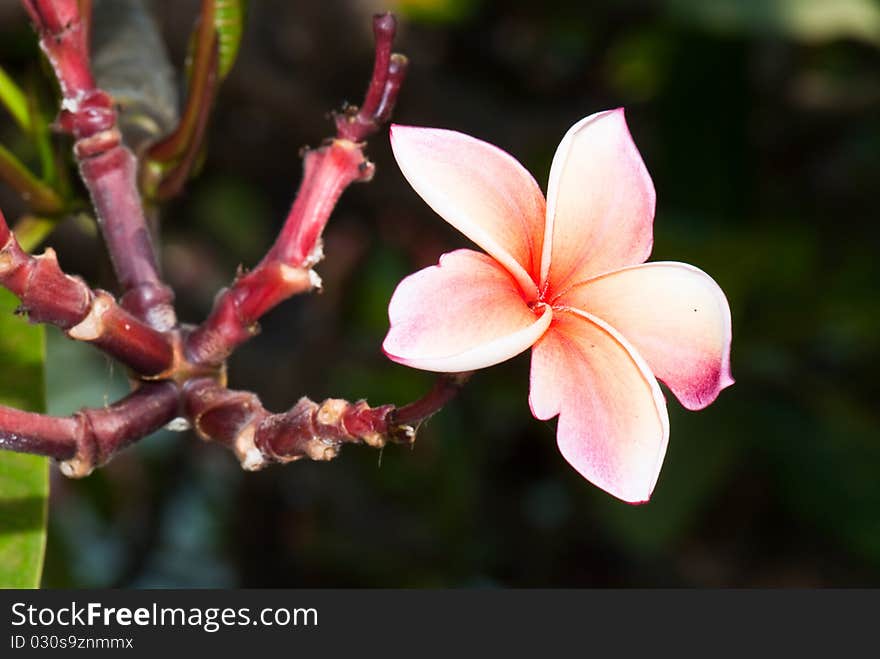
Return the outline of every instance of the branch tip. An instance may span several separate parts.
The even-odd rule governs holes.
[[[404,56],[392,53],[393,41],[396,35],[397,21],[392,13],[373,16],[373,29],[375,40],[375,51],[373,72],[361,107],[349,106],[336,116],[337,137],[355,142],[361,142],[374,133],[387,121],[396,102],[397,97],[407,66],[407,61]]]
[[[389,47],[396,34],[397,26],[397,20],[394,14],[390,12],[382,14],[375,14],[373,17],[373,31],[377,42],[388,40]]]

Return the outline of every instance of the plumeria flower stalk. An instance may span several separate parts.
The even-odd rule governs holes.
[[[430,207],[487,253],[463,249],[443,255],[438,263],[402,280],[389,303],[390,329],[382,347],[392,360],[415,368],[441,372],[464,372],[491,366],[532,348],[529,403],[534,417],[545,421],[558,415],[557,442],[563,457],[588,480],[626,503],[647,502],[655,486],[668,444],[669,426],[665,399],[657,380],[662,380],[685,407],[695,411],[708,405],[733,381],[730,372],[731,317],[726,297],[712,278],[693,266],[676,262],[645,262],[652,249],[656,190],[626,125],[623,109],[594,113],[573,125],[558,147],[551,167],[546,200],[535,180],[517,160],[497,147],[456,131],[393,125],[391,143],[403,175]]]

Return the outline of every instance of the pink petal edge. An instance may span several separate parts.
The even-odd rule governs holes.
[[[722,390],[734,383],[730,370],[732,331],[730,308],[723,291],[711,277],[696,267],[681,262],[652,262],[609,272],[576,285],[560,296],[554,303],[582,309],[602,319],[626,337],[645,359],[655,376],[664,382],[684,407],[690,410],[703,409],[714,401]]]
[[[532,176],[515,158],[498,147],[465,134],[450,130],[393,125],[390,132],[392,150],[403,175],[414,189],[434,211],[504,265],[518,281],[523,291],[534,298],[537,292],[537,275],[541,257],[544,231],[545,201],[540,188]]]
[[[516,281],[500,264],[485,254],[463,249],[443,255],[438,265],[423,269],[400,282],[389,304],[390,329],[383,344],[383,352],[394,361],[411,367],[438,372],[462,372],[497,364],[525,351],[539,339],[551,322],[552,314],[548,306],[538,318],[523,298]]]
[[[644,262],[650,254],[653,242],[653,222],[656,198],[653,183],[627,126],[623,107],[593,114],[577,122],[566,132],[553,159],[548,185],[545,229],[541,266],[541,285],[550,284],[551,290],[558,291],[570,284],[609,270]]]
[[[616,330],[600,319],[576,310],[556,312],[551,327],[533,348],[529,403],[534,417],[547,420],[558,414],[557,443],[564,458],[584,477],[598,487],[628,503],[643,503],[648,501],[657,481],[668,443],[669,426],[665,400],[656,380],[642,357]]]

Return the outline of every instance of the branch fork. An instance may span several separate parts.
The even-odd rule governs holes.
[[[81,279],[64,274],[52,249],[37,257],[24,252],[0,213],[0,283],[18,296],[30,321],[58,326],[70,339],[89,342],[128,367],[134,391],[119,402],[60,418],[0,406],[0,448],[48,456],[60,461],[64,475],[84,477],[125,447],[177,419],[184,419],[202,439],[218,442],[233,451],[246,471],[302,459],[331,460],[348,443],[380,448],[389,443],[413,444],[419,424],[446,404],[467,380],[468,374],[441,376],[430,393],[411,405],[370,407],[364,400],[353,402],[332,398],[319,403],[303,397],[285,414],[268,412],[255,394],[226,387],[226,360],[236,348],[259,332],[259,318],[289,297],[319,289],[322,283],[314,268],[323,257],[321,235],[341,194],[352,183],[370,181],[375,167],[364,155],[365,141],[388,121],[406,72],[407,58],[391,52],[397,23],[391,14],[374,17],[376,45],[373,73],[361,108],[352,106],[335,115],[336,135],[315,149],[304,151],[304,177],[280,234],[263,259],[252,270],[239,273],[230,286],[219,293],[209,317],[198,327],[181,326],[175,317],[172,292],[160,276],[138,186],[138,161],[122,143],[112,97],[96,86],[90,70],[86,34],[88,29],[77,0],[22,0],[60,84],[62,99],[56,127],[74,137],[73,153],[96,210],[122,293],[118,301],[109,292],[91,289]],[[171,148],[177,156],[177,139],[154,146],[153,157]],[[194,124],[181,127],[182,133],[205,129]],[[201,33],[204,48],[218,49]]]

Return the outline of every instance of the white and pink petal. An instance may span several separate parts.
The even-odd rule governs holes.
[[[704,408],[716,399],[720,391],[734,382],[730,372],[731,316],[727,299],[719,286],[709,275],[691,265],[675,262],[652,262],[615,271],[576,285],[555,300],[554,304],[579,308],[601,318],[621,333],[645,359],[656,377],[663,381],[686,408],[696,410]]]
[[[578,311],[555,311],[552,326],[535,345],[532,356],[530,395],[529,400],[533,414],[540,419],[548,419],[558,414],[557,443],[564,458],[586,479],[619,499],[631,503],[648,501],[656,483],[666,450],[669,430],[665,401],[656,380],[640,355],[619,333],[602,320]]]
[[[547,195],[547,213],[541,270],[541,285],[549,283],[551,291],[559,291],[573,283],[607,271],[644,262],[650,254],[653,242],[653,222],[655,206],[655,192],[653,183],[626,125],[624,110],[620,109],[592,114],[575,124],[565,135],[557,150],[552,163]]]
[[[401,364],[425,370],[441,372],[461,372],[486,367],[506,360],[526,350],[535,343],[549,326],[552,314],[548,307],[537,313],[529,307],[517,283],[508,271],[489,256],[470,250],[459,250],[442,256],[438,265],[423,269],[404,279],[396,289],[389,305],[390,328],[382,347],[389,358]]]
[[[456,131],[396,125],[391,128],[391,142],[394,155],[405,178],[434,211],[500,262],[512,273],[528,296],[536,297],[544,231],[545,201],[540,188],[530,173],[512,156],[495,146]]]

